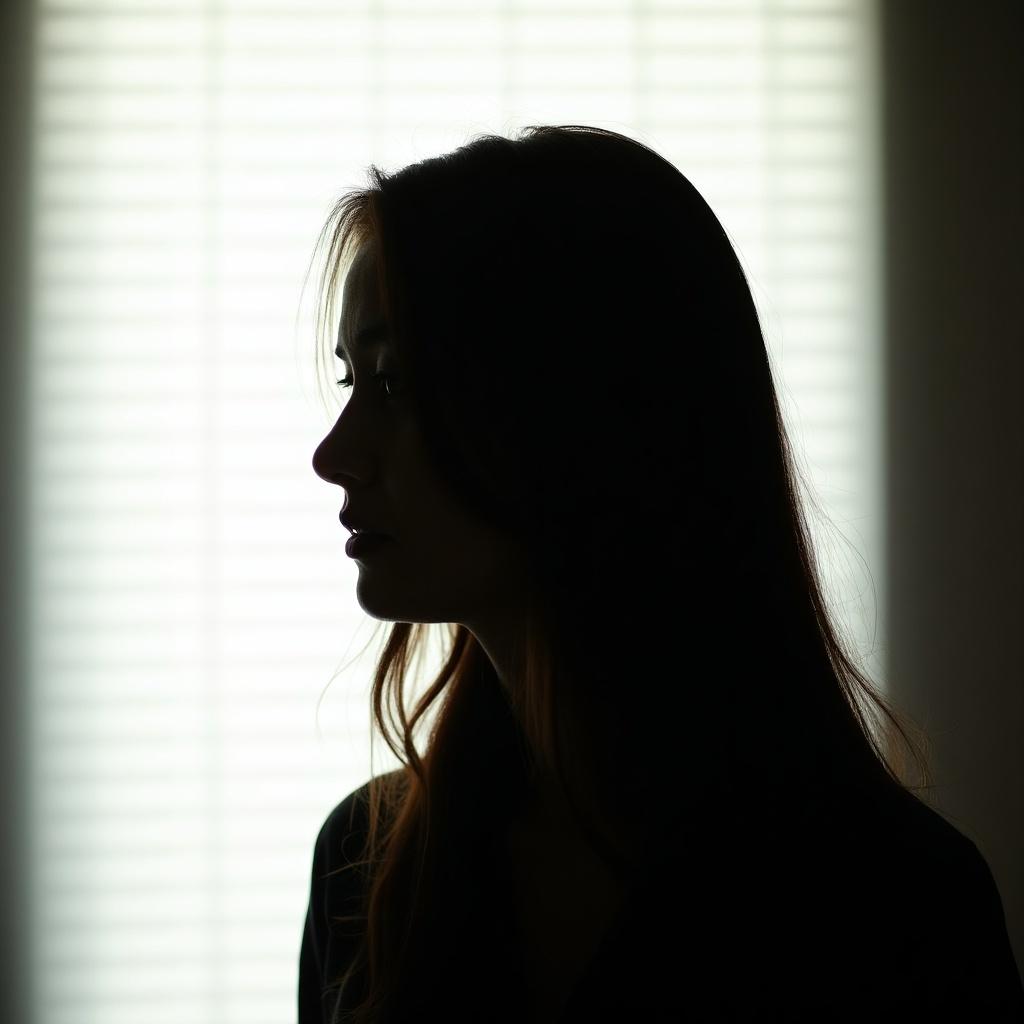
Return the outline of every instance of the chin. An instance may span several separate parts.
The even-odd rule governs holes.
[[[413,623],[422,623],[447,621],[433,616],[420,614],[423,609],[411,607],[409,601],[394,593],[387,593],[387,587],[379,585],[361,572],[356,591],[357,602],[364,612],[371,617],[377,620]]]

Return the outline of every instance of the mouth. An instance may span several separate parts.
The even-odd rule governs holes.
[[[382,532],[354,524],[346,514],[344,507],[339,513],[338,517],[341,525],[348,529],[352,536],[383,537],[389,536]]]
[[[382,534],[377,534],[367,531],[357,531],[346,541],[345,548],[346,553],[349,557],[356,558],[365,557],[371,555],[390,542],[390,538]]]

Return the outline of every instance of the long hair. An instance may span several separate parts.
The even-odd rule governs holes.
[[[762,331],[745,275],[722,225],[686,176],[647,146],[613,131],[570,125],[526,127],[514,139],[482,134],[454,151],[389,172],[369,166],[370,187],[347,192],[332,209],[317,246],[328,245],[317,302],[318,353],[335,339],[334,296],[359,246],[372,238],[381,301],[427,449],[440,476],[470,510],[525,542],[532,585],[517,641],[514,684],[507,695],[480,645],[466,626],[448,623],[444,665],[410,710],[404,692],[409,661],[428,637],[423,623],[394,622],[376,668],[371,695],[374,723],[404,767],[370,780],[361,953],[340,978],[339,1018],[356,1023],[388,1020],[429,977],[431,921],[457,898],[456,839],[493,804],[498,779],[519,779],[519,793],[540,778],[561,787],[590,843],[619,876],[643,860],[635,839],[666,813],[698,815],[736,799],[773,803],[839,783],[911,791],[929,785],[925,734],[878,691],[850,654],[828,609],[799,491],[800,475],[780,411]],[[422,753],[415,734],[430,713],[435,717]]]

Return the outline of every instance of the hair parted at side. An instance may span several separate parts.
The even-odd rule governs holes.
[[[684,173],[642,143],[609,130],[568,125],[526,127],[514,139],[482,134],[454,151],[388,173],[371,164],[369,188],[348,191],[333,207],[317,244],[326,251],[317,304],[318,351],[331,358],[338,322],[333,304],[345,271],[364,242],[374,240],[381,299],[423,437],[440,476],[470,509],[526,541],[535,593],[523,616],[514,693],[507,699],[482,648],[467,627],[449,623],[445,664],[411,710],[402,691],[410,661],[428,637],[425,624],[393,622],[373,679],[372,710],[376,726],[405,768],[370,780],[368,840],[357,867],[367,868],[361,954],[340,979],[339,1021],[389,1021],[413,985],[429,986],[429,921],[454,899],[453,838],[488,797],[486,766],[521,751],[525,780],[541,775],[560,782],[594,846],[618,872],[636,862],[621,809],[628,806],[639,824],[667,799],[693,815],[731,793],[751,801],[837,782],[914,790],[929,786],[925,735],[878,690],[855,663],[828,611],[762,332],[746,277],[722,225]],[[431,708],[437,714],[422,752],[413,735]],[[503,745],[481,739],[499,734],[516,742]]]

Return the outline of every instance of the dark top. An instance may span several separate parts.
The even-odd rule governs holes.
[[[974,843],[916,797],[894,786],[891,793],[833,793],[780,820],[731,807],[696,829],[684,814],[668,820],[644,871],[631,881],[625,905],[571,996],[559,1022],[778,1021],[952,1020],[1024,1022],[1024,990],[1008,937],[1001,900],[989,866]],[[429,969],[410,980],[398,1021],[523,1021],[523,977],[513,934],[508,879],[495,855],[494,829],[484,829],[459,863],[466,903],[437,928]],[[329,919],[358,907],[360,896],[351,871],[327,879],[326,874],[360,853],[366,818],[365,785],[345,798],[327,817],[315,841],[309,902],[300,951],[298,989],[299,1024],[332,1024],[338,989],[321,990],[352,958],[359,937]]]

